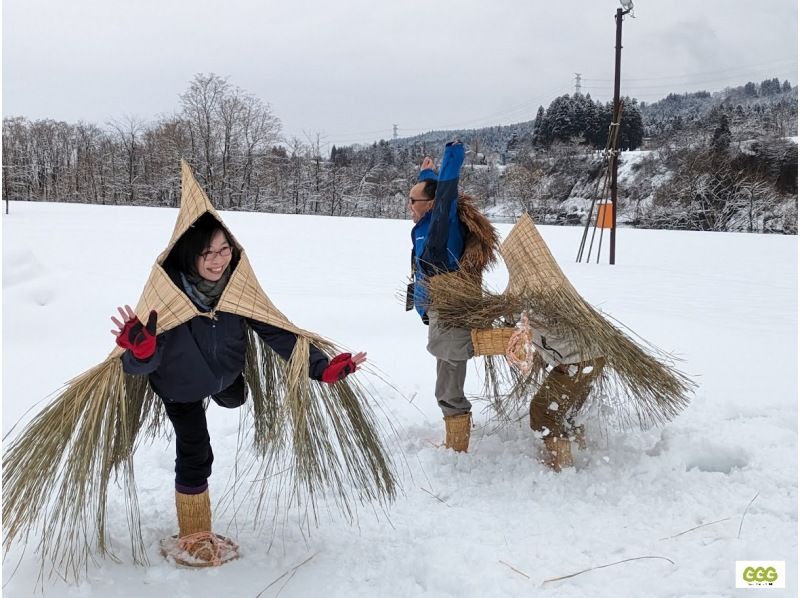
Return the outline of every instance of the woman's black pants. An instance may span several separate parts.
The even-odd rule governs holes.
[[[203,400],[189,403],[185,403],[163,400],[165,410],[174,428],[176,439],[175,481],[178,488],[197,488],[205,486],[211,473],[214,458],[207,426],[205,405]],[[221,392],[211,397],[218,405],[227,408],[235,408],[240,406],[246,401],[246,391],[243,377],[241,373],[235,382]]]

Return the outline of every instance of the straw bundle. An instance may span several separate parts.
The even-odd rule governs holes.
[[[515,328],[507,327],[502,328],[476,329],[471,329],[471,337],[474,349],[474,356],[505,355]]]
[[[299,335],[289,363],[285,363],[251,330],[244,375],[253,397],[252,440],[262,471],[281,474],[288,465],[291,482],[284,486],[295,502],[307,497],[312,509],[323,490],[332,489],[337,503],[349,516],[353,499],[391,501],[396,493],[395,471],[377,432],[378,427],[364,390],[350,379],[329,386],[308,380],[309,347],[312,343],[330,357],[340,351],[333,343],[293,325],[271,302],[258,283],[244,249],[230,236],[242,254],[214,311],[203,314],[173,282],[162,266],[175,244],[200,216],[209,213],[224,225],[186,163],[182,162],[182,205],[168,246],[158,257],[135,310],[143,322],[152,308],[159,313],[157,335],[198,316],[213,318],[221,310],[270,324]],[[41,533],[38,548],[44,563],[77,580],[85,570],[95,550],[112,558],[106,527],[106,506],[112,473],[120,478],[124,489],[134,562],[147,563],[141,532],[132,458],[138,441],[156,436],[163,428],[164,418],[161,402],[150,389],[147,378],[127,375],[122,371],[121,349],[116,347],[105,361],[67,383],[54,399],[12,442],[5,455],[3,497],[4,551],[18,540],[26,545],[32,534]]]
[[[315,512],[314,499],[328,488],[332,490],[332,497],[345,515],[352,516],[352,497],[363,503],[373,500],[381,502],[394,497],[396,492],[393,467],[377,433],[378,425],[372,412],[365,404],[366,393],[354,378],[330,386],[316,383],[307,377],[309,344],[298,342],[287,364],[251,330],[244,377],[251,391],[255,425],[253,431],[256,462],[248,468],[257,471],[251,491],[257,496],[256,517],[262,519],[263,505],[261,501],[268,493],[269,487],[278,483],[287,490],[290,501],[301,502],[305,496]],[[328,354],[335,352],[334,346],[325,340],[314,344]],[[286,479],[276,482],[274,472],[285,472]],[[281,379],[296,380],[297,384],[281,384]]]
[[[473,281],[456,274],[431,278],[429,291],[432,309],[437,311],[441,321],[453,326],[482,329],[515,325],[523,313],[527,314],[533,328],[557,347],[562,356],[560,363],[581,363],[602,355],[606,362],[603,376],[594,385],[593,395],[613,408],[618,423],[624,427],[635,425],[644,428],[669,421],[687,405],[694,385],[686,376],[676,369],[671,358],[654,347],[640,345],[611,323],[580,296],[561,271],[529,216],[523,215],[500,248],[509,271],[509,283],[504,293],[496,294],[484,288],[479,291]],[[522,396],[533,394],[546,365],[542,360],[526,377],[517,376],[510,394],[503,396],[494,390],[495,403],[519,402]],[[548,352],[537,346],[543,357],[549,360]],[[494,371],[500,366],[496,359],[491,366]],[[492,379],[499,379],[495,371]]]
[[[86,565],[92,549],[89,529],[96,528],[96,547],[102,552],[109,551],[105,530],[106,500],[112,472],[121,475],[128,505],[128,520],[135,532],[132,539],[134,558],[144,560],[144,548],[139,527],[139,514],[135,492],[132,458],[135,439],[141,429],[153,423],[155,402],[143,392],[138,380],[123,375],[121,361],[110,358],[69,382],[60,396],[40,413],[14,442],[4,458],[3,515],[5,530],[4,547],[6,551],[19,535],[24,542],[38,528],[42,535],[38,546],[42,557],[60,569],[77,575]]]

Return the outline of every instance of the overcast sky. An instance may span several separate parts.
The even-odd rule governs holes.
[[[148,121],[179,110],[179,95],[197,72],[213,72],[271,104],[286,137],[321,134],[322,142],[344,144],[391,137],[396,123],[400,137],[442,128],[469,128],[531,120],[540,104],[547,106],[556,95],[575,92],[575,72],[582,74],[583,90],[604,101],[612,98],[616,0],[332,0],[4,0],[3,5],[2,115],[104,123],[130,114]],[[797,0],[637,0],[633,18],[626,17],[623,29],[623,94],[652,102],[673,91],[713,90],[774,76],[797,83]]]

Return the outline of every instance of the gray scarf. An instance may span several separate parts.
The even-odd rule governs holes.
[[[205,279],[198,274],[193,272],[188,274],[181,273],[181,278],[185,291],[190,298],[202,308],[209,311],[215,307],[229,280],[231,272],[229,265],[221,277],[218,281],[210,281]]]

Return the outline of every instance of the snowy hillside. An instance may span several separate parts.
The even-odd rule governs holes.
[[[241,546],[241,559],[214,570],[181,570],[158,555],[158,540],[175,532],[172,441],[160,439],[136,453],[136,476],[151,567],[131,566],[122,493],[114,489],[109,525],[121,563],[106,560],[90,565],[86,581],[75,587],[54,578],[44,581],[44,595],[89,598],[125,597],[280,596],[501,597],[507,596],[612,597],[733,596],[736,560],[783,560],[787,567],[787,589],[770,591],[769,596],[797,596],[797,236],[620,229],[616,266],[574,263],[581,227],[541,227],[541,232],[568,277],[588,300],[663,349],[679,355],[699,387],[691,406],[665,429],[625,431],[603,428],[595,418],[588,418],[589,450],[576,453],[576,470],[554,475],[536,460],[542,444],[532,436],[523,412],[519,423],[499,430],[479,403],[470,453],[458,455],[437,446],[442,436],[441,415],[433,397],[435,361],[425,350],[426,330],[414,313],[405,313],[397,294],[407,277],[410,221],[236,213],[222,215],[249,255],[261,283],[275,304],[294,322],[367,354],[374,372],[358,373],[398,433],[385,439],[401,471],[403,493],[386,514],[363,508],[356,527],[323,510],[319,525],[306,535],[294,511],[276,533],[254,530],[250,519],[215,512],[216,530],[234,535]],[[168,241],[177,211],[173,209],[12,202],[3,224],[3,432],[73,376],[102,360],[113,347],[110,318],[116,305],[136,302],[154,259]],[[207,415],[216,459],[210,485],[212,503],[222,496],[234,467],[239,413],[211,406]],[[25,551],[16,545],[3,562],[3,596],[33,596],[39,571],[33,540]],[[468,393],[481,393],[480,363],[473,361],[467,378]],[[503,288],[506,275],[502,265],[488,277],[495,288]]]

